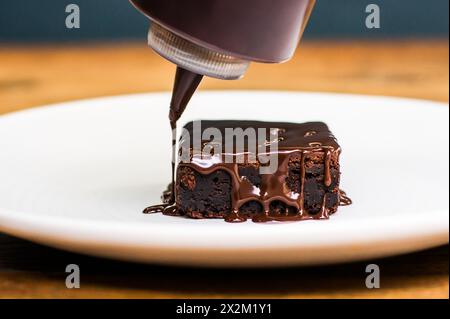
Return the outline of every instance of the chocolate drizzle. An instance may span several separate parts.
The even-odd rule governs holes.
[[[305,210],[304,203],[304,196],[305,174],[306,170],[305,163],[305,158],[312,151],[308,150],[301,150],[301,183],[302,191],[298,194],[289,190],[285,184],[288,172],[288,164],[290,156],[293,152],[283,152],[279,153],[279,158],[280,164],[276,173],[272,175],[267,174],[262,176],[261,185],[259,192],[255,192],[255,187],[246,179],[239,176],[237,163],[227,164],[225,163],[217,164],[210,168],[204,168],[190,164],[180,164],[180,167],[187,166],[204,175],[210,174],[218,170],[225,170],[232,178],[232,211],[224,217],[226,222],[243,222],[248,219],[239,213],[240,207],[251,201],[257,201],[263,206],[263,214],[258,214],[252,217],[252,222],[287,221],[293,221],[315,219],[328,219],[329,212],[326,206],[326,193],[324,196],[320,212],[317,214],[310,214]],[[281,201],[287,205],[285,216],[270,214],[270,204],[274,201]],[[327,186],[331,185],[331,176],[330,168],[331,156],[326,156],[325,164],[325,176],[330,176],[330,180]],[[296,216],[288,216],[288,207],[294,207],[297,211]],[[340,199],[341,202],[346,201],[347,197]],[[325,152],[331,154],[330,149]]]
[[[353,203],[351,199],[347,196],[346,192],[342,190],[339,190],[339,205],[342,206],[348,206],[352,204]]]
[[[176,152],[177,130],[177,122],[186,108],[192,96],[195,92],[202,80],[203,76],[184,69],[179,67],[177,67],[170,107],[169,118],[172,131],[172,186],[170,202],[171,206],[175,204],[175,174]],[[174,207],[169,209],[174,210]]]
[[[176,152],[177,130],[177,122],[186,108],[192,96],[195,92],[202,80],[203,76],[184,69],[179,67],[177,67],[170,105],[169,119],[172,132],[172,152],[171,179],[170,190],[166,190],[163,195],[163,204],[151,206],[145,209],[143,213],[147,214],[163,212],[165,214],[172,215],[176,214],[177,210],[175,203],[175,174]]]
[[[327,206],[327,191],[324,195],[319,213],[310,213],[305,208],[305,185],[307,170],[307,161],[314,157],[316,161],[320,160],[323,164],[323,183],[328,189],[333,183],[332,165],[337,165],[340,152],[340,148],[335,139],[331,134],[324,123],[311,123],[301,124],[304,134],[298,134],[300,124],[279,123],[278,132],[282,133],[276,152],[278,160],[278,166],[274,174],[262,174],[259,188],[252,184],[245,176],[241,176],[239,172],[239,164],[235,162],[227,163],[223,160],[225,154],[214,154],[209,157],[195,149],[193,142],[189,141],[189,146],[186,141],[181,140],[182,147],[189,147],[192,155],[190,163],[180,163],[178,168],[187,167],[203,175],[208,175],[220,170],[227,172],[232,179],[231,198],[231,210],[224,215],[225,221],[234,223],[247,221],[247,216],[240,213],[240,208],[247,203],[254,201],[259,203],[262,208],[262,213],[252,216],[253,222],[286,221],[293,221],[317,219],[328,219],[331,212]],[[202,121],[203,126],[217,128],[226,134],[225,128],[245,125],[241,127],[267,128],[276,123],[254,122],[237,123],[233,121],[224,121],[216,122]],[[300,191],[296,192],[289,189],[286,182],[289,172],[289,163],[294,158],[300,159],[299,171]],[[161,212],[168,215],[178,215],[176,203],[168,201],[165,205],[149,207],[145,213]],[[270,206],[275,200],[286,204],[285,212],[271,213]],[[351,201],[344,192],[336,188],[340,205],[350,205]],[[293,208],[297,211],[294,215],[289,212]],[[191,122],[186,128],[192,132]],[[236,157],[243,154],[235,153],[232,155]],[[270,141],[266,141],[266,145],[270,145]],[[203,140],[202,146],[206,144]]]

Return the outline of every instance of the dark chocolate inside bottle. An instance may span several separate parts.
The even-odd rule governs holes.
[[[131,0],[133,4],[153,21],[163,26],[172,32],[188,40],[212,50],[247,60],[260,62],[279,63],[291,58],[297,46],[316,0],[190,0],[186,1],[174,0]]]

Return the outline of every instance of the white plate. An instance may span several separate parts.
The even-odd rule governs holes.
[[[328,123],[342,145],[342,186],[354,200],[354,205],[342,208],[329,220],[266,224],[229,224],[219,220],[195,220],[157,215],[141,215],[142,209],[149,204],[158,203],[160,195],[170,179],[170,131],[167,118],[169,94],[134,95],[81,101],[34,109],[0,117],[0,231],[44,244],[81,253],[133,261],[186,265],[217,266],[264,266],[316,264],[358,260],[410,252],[447,243],[449,226],[449,139],[448,105],[416,100],[363,96],[269,92],[221,92],[197,93],[182,122],[192,119],[251,119],[275,121],[298,121],[320,120]]]

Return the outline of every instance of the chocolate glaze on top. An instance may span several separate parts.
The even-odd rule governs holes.
[[[321,122],[297,123],[273,122],[250,121],[226,120],[215,121],[213,120],[202,120],[201,123],[202,132],[207,128],[215,128],[219,130],[224,141],[232,138],[233,132],[226,129],[242,128],[245,131],[248,127],[257,130],[261,128],[268,132],[275,129],[279,138],[275,141],[268,141],[269,136],[266,136],[265,144],[278,142],[278,150],[294,150],[300,148],[305,148],[318,147],[322,146],[332,148],[336,150],[341,150],[336,139],[329,130],[326,124]],[[196,146],[192,138],[189,140],[189,144],[184,140],[182,135],[180,143],[181,147],[195,148]],[[194,135],[194,122],[190,122],[184,127],[191,137]],[[248,151],[247,142],[244,146],[244,151]],[[194,149],[194,153],[198,153],[198,149]],[[202,142],[211,142],[208,140],[202,140]]]
[[[227,137],[226,128],[264,128],[266,131],[276,129],[279,135],[277,141],[271,141],[269,136],[265,142],[266,146],[278,141],[278,148],[274,153],[278,159],[278,168],[274,174],[261,175],[261,184],[258,189],[246,179],[240,176],[237,162],[225,163],[224,159],[226,155],[238,156],[248,154],[248,148],[244,148],[241,153],[226,154],[225,152],[208,156],[201,153],[191,139],[187,140],[181,139],[181,148],[189,148],[191,156],[191,163],[179,163],[180,167],[187,166],[201,174],[210,174],[218,170],[226,171],[232,179],[232,210],[224,219],[228,222],[244,222],[247,218],[239,214],[240,207],[250,201],[257,201],[263,206],[263,213],[253,216],[253,222],[306,220],[311,219],[326,219],[330,216],[326,204],[327,198],[324,196],[320,214],[308,214],[304,206],[304,190],[307,158],[312,155],[322,154],[324,166],[324,183],[328,188],[332,182],[331,170],[332,162],[337,163],[341,150],[335,138],[324,123],[317,122],[301,124],[287,123],[273,123],[250,121],[201,121],[202,129],[212,127],[219,129],[225,141]],[[300,159],[300,181],[301,188],[300,193],[292,192],[286,184],[289,168],[289,160],[293,155]],[[296,216],[280,215],[274,216],[269,214],[271,201],[282,201],[289,207],[294,207],[297,211]],[[171,200],[166,202],[165,206],[156,206],[150,207],[143,212],[147,213],[162,212],[169,215],[177,215],[177,209],[172,192]],[[351,201],[344,192],[339,190],[340,205],[350,205]],[[189,123],[185,128],[193,137],[193,123]],[[272,149],[266,147],[266,154],[270,156]],[[202,146],[209,141],[202,141]]]

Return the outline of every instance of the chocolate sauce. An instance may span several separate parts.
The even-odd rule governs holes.
[[[176,157],[177,149],[176,151],[177,133],[177,122],[183,113],[196,90],[202,80],[203,76],[181,68],[177,67],[173,90],[172,93],[172,98],[170,104],[169,118],[172,131],[172,189],[170,201],[171,205],[175,203],[175,191],[174,187],[175,183],[175,171]]]
[[[340,194],[339,198],[340,202],[340,206],[348,206],[352,204],[353,202],[347,195],[345,191],[340,190]]]
[[[176,129],[176,124],[178,120],[181,116],[186,108],[191,98],[195,92],[199,85],[202,80],[203,76],[178,67],[177,67],[173,90],[172,97],[170,104],[169,118],[172,129]]]
[[[181,68],[177,67],[173,90],[172,93],[172,98],[170,104],[169,119],[172,132],[172,164],[171,179],[172,179],[170,192],[166,191],[163,195],[163,204],[151,206],[143,210],[146,214],[162,212],[169,214],[172,212],[176,212],[175,201],[175,178],[176,158],[177,148],[176,150],[177,134],[177,122],[183,113],[196,90],[202,80],[203,76]]]

